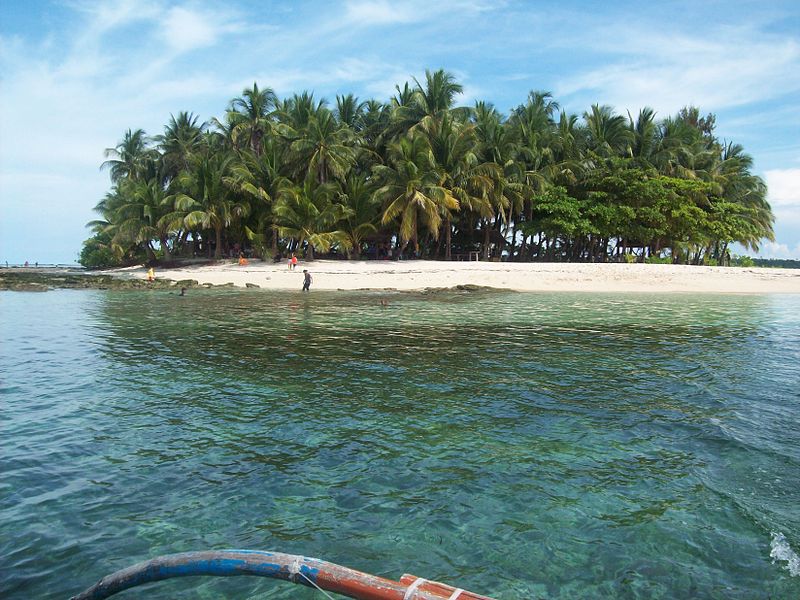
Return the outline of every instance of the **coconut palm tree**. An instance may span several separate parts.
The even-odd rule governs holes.
[[[426,70],[426,79],[424,87],[415,77],[416,88],[415,103],[424,116],[433,117],[451,109],[457,95],[463,94],[463,86],[455,81],[455,77],[442,69],[432,72]]]
[[[365,175],[358,175],[351,173],[343,184],[338,195],[341,203],[348,210],[340,228],[347,238],[347,246],[351,257],[356,259],[360,257],[361,248],[366,238],[377,231],[377,224],[380,218],[380,205],[374,198],[374,186]]]
[[[463,86],[457,83],[453,75],[441,69],[434,72],[426,70],[426,77],[424,86],[414,77],[415,88],[411,89],[407,82],[402,89],[397,86],[398,95],[394,101],[394,108],[392,116],[392,135],[399,135],[411,130],[422,122],[440,118],[442,114],[453,109],[455,97],[463,92]],[[459,118],[466,119],[470,110],[465,108],[458,113]]]
[[[174,179],[180,171],[189,169],[192,158],[201,151],[203,144],[203,134],[207,127],[207,123],[198,123],[199,117],[190,112],[179,112],[177,118],[170,114],[170,120],[165,129],[164,134],[155,137],[163,156],[164,167],[164,174],[167,179]]]
[[[174,197],[175,209],[184,213],[183,225],[190,230],[214,230],[216,243],[214,258],[222,257],[222,232],[236,220],[249,214],[250,204],[242,197],[232,193],[230,177],[234,155],[222,152],[215,152],[198,158],[190,171],[181,173],[178,179],[178,183],[183,191],[176,193]]]
[[[720,153],[710,169],[703,173],[705,179],[714,185],[719,197],[744,209],[743,218],[748,226],[743,228],[744,234],[741,238],[735,240],[757,252],[760,240],[764,238],[774,241],[774,233],[773,229],[774,217],[770,206],[766,199],[767,188],[762,179],[750,173],[753,163],[752,157],[745,153],[742,145],[731,143],[724,144]],[[723,254],[726,248],[722,248]]]
[[[305,127],[295,133],[296,137],[290,144],[290,154],[297,173],[314,180],[320,185],[335,179],[342,181],[356,161],[355,137],[352,129],[339,127],[332,113],[328,109],[322,108],[314,115],[309,117]]]
[[[129,129],[125,133],[122,140],[113,148],[106,148],[103,155],[108,159],[101,164],[101,169],[109,168],[112,183],[116,183],[125,178],[134,179],[142,175],[141,171],[147,159],[153,157],[153,150],[148,147],[148,138],[142,129],[133,130]]]
[[[632,140],[632,133],[626,126],[624,117],[615,114],[610,106],[600,106],[596,104],[591,106],[591,112],[584,113],[584,119],[587,125],[589,136],[589,149],[599,157],[604,158],[618,156],[631,155],[629,150]]]
[[[420,123],[420,133],[426,137],[437,171],[440,175],[439,185],[447,190],[458,201],[460,210],[472,212],[485,222],[494,216],[492,203],[490,197],[496,180],[501,174],[499,167],[495,163],[479,161],[477,153],[478,148],[474,124],[458,122],[450,113],[444,112],[439,119],[426,120]],[[449,260],[451,256],[451,221],[453,214],[449,208],[442,206],[445,258]]]
[[[365,109],[367,105],[367,101],[359,102],[357,97],[351,94],[345,95],[337,95],[336,100],[335,118],[340,125],[349,127],[352,131],[359,132],[364,128],[364,123]]]
[[[230,130],[231,138],[236,147],[247,147],[258,156],[262,150],[262,139],[271,132],[273,124],[273,116],[278,104],[277,96],[271,88],[260,89],[254,81],[253,87],[244,89],[241,96],[236,98],[231,101],[226,115]]]
[[[332,201],[338,187],[333,184],[318,184],[312,179],[306,179],[302,185],[288,183],[280,189],[274,210],[280,235],[297,240],[297,247],[302,248],[307,242],[307,259],[314,260],[315,250],[326,251],[334,244],[339,244],[346,248],[349,242],[347,235],[337,227],[338,222],[349,214],[349,210],[343,206]]]
[[[263,138],[262,143],[263,152],[259,155],[249,152],[240,153],[232,165],[231,176],[228,180],[230,187],[251,199],[252,214],[255,218],[255,230],[245,226],[245,233],[250,240],[257,240],[263,244],[263,238],[268,231],[271,235],[273,256],[278,253],[278,235],[273,210],[274,202],[280,190],[289,181],[283,174],[286,153],[285,146],[273,138]]]
[[[175,220],[171,218],[171,199],[164,187],[160,177],[154,177],[148,180],[139,180],[127,182],[123,187],[124,202],[117,207],[114,217],[115,225],[115,242],[124,246],[123,239],[137,245],[143,243],[150,257],[154,261],[155,255],[152,244],[154,240],[158,241],[167,261],[171,260],[170,238],[175,231]]]
[[[529,188],[525,183],[525,167],[518,159],[519,149],[517,131],[505,122],[502,115],[491,106],[479,101],[473,111],[473,120],[475,124],[475,133],[478,144],[476,151],[482,162],[492,163],[497,166],[490,191],[489,198],[495,218],[494,229],[499,232],[501,240],[506,240],[511,223],[516,221],[515,216],[523,212],[524,200]],[[490,232],[489,223],[487,219],[482,223],[484,236],[483,245],[484,258],[489,258],[490,242]],[[511,242],[513,247],[515,234]]]
[[[284,134],[291,139],[293,134],[302,130],[308,125],[310,119],[320,113],[323,109],[327,110],[327,102],[324,98],[315,102],[313,93],[305,91],[300,94],[296,94],[282,102],[278,102],[276,106],[276,116],[280,122],[289,129],[284,130]]]
[[[415,250],[419,254],[419,229],[421,223],[435,240],[438,237],[443,215],[446,210],[456,210],[459,206],[458,200],[447,189],[440,185],[441,175],[436,171],[434,161],[428,143],[422,135],[415,135],[411,137],[403,137],[389,148],[389,165],[376,165],[373,171],[382,185],[374,194],[385,206],[381,222],[384,226],[399,218],[399,238],[402,243],[401,254],[405,249],[409,242],[413,242]]]
[[[645,107],[640,110],[636,120],[628,113],[629,122],[628,127],[630,134],[629,156],[635,160],[638,165],[644,167],[651,166],[655,166],[655,157],[658,149],[659,137],[659,129],[655,121],[655,111],[649,107]]]

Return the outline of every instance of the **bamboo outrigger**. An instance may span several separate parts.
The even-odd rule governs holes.
[[[405,574],[397,581],[386,579],[313,558],[275,552],[240,550],[225,550],[182,553],[162,556],[142,562],[107,576],[70,600],[102,600],[124,590],[144,584],[177,577],[198,576],[235,576],[248,575],[279,579],[338,594],[359,600],[493,600],[490,598],[440,583]]]

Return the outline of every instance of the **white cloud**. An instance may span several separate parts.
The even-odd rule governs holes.
[[[764,173],[768,189],[768,200],[772,206],[776,221],[775,220],[776,235],[780,241],[784,241],[786,235],[791,235],[796,240],[800,235],[800,168],[791,168],[789,169],[774,169],[768,170]],[[779,239],[783,236],[783,240]]]
[[[351,23],[362,25],[382,25],[411,23],[419,19],[419,14],[414,11],[410,5],[379,0],[375,1],[365,0],[347,2],[345,20]]]
[[[160,24],[160,35],[166,44],[177,52],[185,52],[190,50],[214,45],[217,41],[219,36],[227,26],[219,24],[215,15],[193,11],[183,7],[173,7],[167,12]]]
[[[236,95],[244,88],[252,85],[253,80],[269,85],[279,96],[287,95],[304,90],[315,91],[321,88],[340,89],[345,93],[353,91],[354,84],[358,84],[370,97],[375,97],[384,102],[395,94],[394,84],[412,80],[408,70],[380,60],[367,57],[344,57],[336,60],[332,66],[322,65],[304,69],[292,68],[264,70],[235,86]],[[330,95],[325,97],[333,103],[334,97]],[[317,92],[314,96],[319,99],[323,96]]]
[[[774,242],[766,241],[761,247],[758,256],[765,258],[771,258],[796,259],[800,260],[800,241],[792,247],[785,243]]]
[[[575,96],[604,104],[610,104],[620,110],[651,106],[665,116],[690,103],[700,106],[704,110],[715,110],[758,102],[794,93],[800,90],[800,42],[795,38],[773,36],[746,27],[707,29],[703,38],[686,36],[670,31],[644,30],[626,25],[626,27],[587,35],[588,44],[580,45],[584,51],[611,57],[602,64],[561,80],[556,89],[557,96]]]
[[[91,38],[109,31],[126,26],[134,22],[142,20],[149,20],[158,16],[160,7],[155,3],[143,0],[114,0],[116,1],[98,2],[83,1],[72,4],[79,13],[86,14],[89,18],[83,31],[82,37]]]
[[[436,15],[445,14],[449,15],[482,13],[501,9],[506,3],[500,0],[491,1],[473,0],[440,0],[436,2],[425,0],[406,1],[402,2],[383,0],[351,0],[346,3],[345,23],[366,26],[399,25],[420,22]]]
[[[768,200],[773,207],[796,206],[800,211],[800,168],[795,168],[791,169],[775,169],[765,171],[765,177],[768,188]]]

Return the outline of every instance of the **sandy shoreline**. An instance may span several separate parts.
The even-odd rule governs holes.
[[[232,262],[172,269],[156,269],[156,277],[176,280],[191,279],[216,285],[229,284],[243,288],[249,283],[264,289],[285,290],[301,289],[304,269],[308,269],[313,275],[312,290],[343,290],[376,289],[417,290],[470,284],[519,291],[642,292],[741,293],[800,293],[800,270],[761,268],[735,268],[676,265],[573,263],[515,263],[416,261],[301,261],[295,271],[290,271],[284,263],[276,264],[254,260],[244,267]],[[103,271],[119,277],[146,278],[145,266]]]

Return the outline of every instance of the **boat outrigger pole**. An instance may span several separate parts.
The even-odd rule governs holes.
[[[182,553],[162,556],[137,564],[107,576],[70,600],[102,600],[124,590],[144,584],[177,577],[198,576],[237,576],[248,575],[279,579],[338,594],[359,600],[492,600],[491,598],[406,574],[398,581],[382,578],[313,558],[267,551],[226,550]]]

